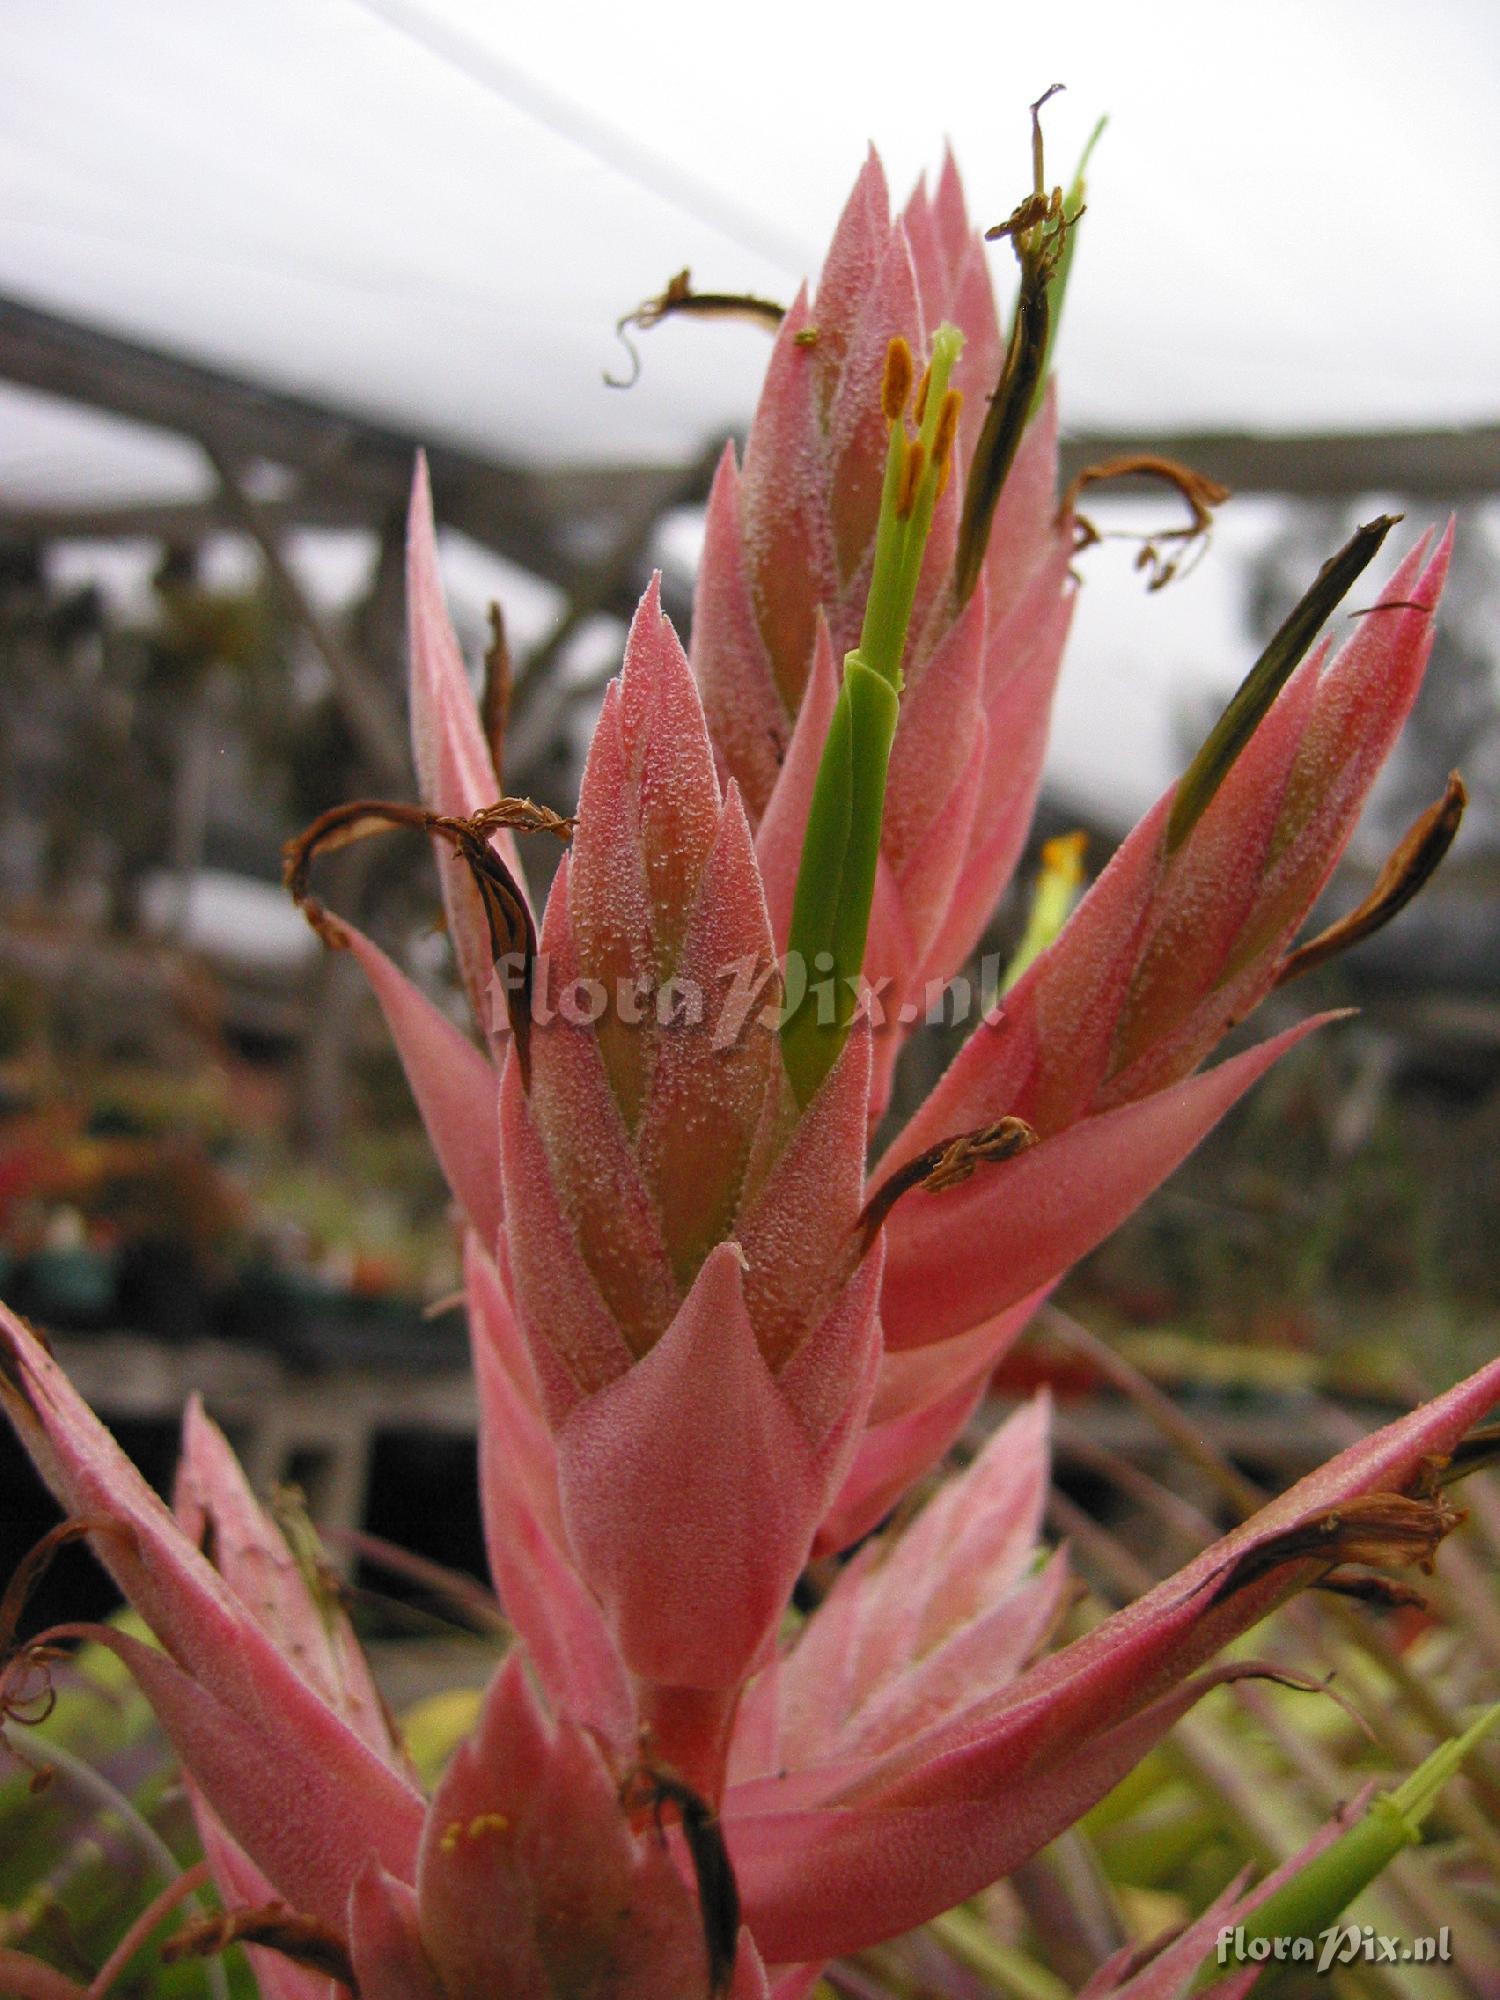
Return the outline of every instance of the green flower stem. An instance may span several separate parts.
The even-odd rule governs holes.
[[[891,425],[871,576],[858,653],[899,688],[899,652],[894,673],[881,643],[899,619],[898,593],[902,570],[901,549],[905,524],[899,519],[899,502],[909,448],[901,420]],[[869,651],[869,641],[876,643],[874,659]],[[849,661],[857,655],[846,656],[846,672]]]
[[[841,1050],[854,1009],[854,994],[847,981],[861,970],[878,859],[887,770],[899,709],[896,689],[857,653],[850,653],[815,785],[794,904],[788,956],[800,955],[810,985],[834,978],[832,1013],[807,992],[782,1028],[782,1057],[799,1104],[807,1104]]]
[[[843,678],[815,783],[794,898],[787,959],[799,962],[806,979],[792,986],[793,1005],[782,1029],[782,1056],[798,1105],[807,1105],[840,1053],[855,1009],[879,857],[887,772],[898,716],[904,649],[933,511],[946,476],[958,406],[947,384],[962,347],[962,335],[946,324],[935,334],[918,438],[909,441],[901,409],[893,413],[870,587],[859,646],[845,657]]]
[[[1279,1937],[1316,1937],[1334,1921],[1404,1848],[1420,1841],[1422,1824],[1443,1788],[1486,1733],[1500,1721],[1500,1703],[1485,1711],[1463,1734],[1439,1746],[1404,1782],[1390,1792],[1377,1795],[1362,1818],[1236,1926],[1246,1941]],[[1223,1974],[1215,1953],[1205,1960],[1195,1980],[1199,1989]]]

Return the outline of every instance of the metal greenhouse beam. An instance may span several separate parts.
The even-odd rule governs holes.
[[[231,461],[269,460],[300,476],[295,495],[261,502],[267,521],[313,526],[368,526],[404,506],[417,436],[300,398],[0,295],[0,378],[206,442]],[[1240,491],[1329,499],[1383,491],[1444,502],[1500,492],[1500,423],[1462,427],[1274,436],[1229,430],[1083,435],[1064,440],[1062,474],[1066,481],[1086,464],[1144,450],[1176,457]],[[588,561],[579,552],[597,538],[579,531],[639,513],[644,498],[659,490],[663,509],[684,501],[683,471],[655,464],[534,471],[452,444],[428,448],[440,518],[547,580],[569,588]],[[215,496],[200,501],[55,508],[0,507],[0,527],[45,539],[55,534],[184,536],[234,525]]]
[[[203,442],[221,459],[244,470],[257,461],[283,466],[297,476],[294,493],[262,502],[268,525],[371,526],[405,508],[418,437],[100,330],[79,325],[13,298],[0,297],[0,379]],[[659,488],[664,507],[681,501],[682,473],[677,467],[633,466],[537,472],[452,445],[428,445],[436,508],[442,520],[547,581],[569,588],[588,563],[595,524],[605,527]],[[0,529],[41,540],[65,534],[187,536],[242,526],[221,495],[209,494],[194,502],[112,506],[0,507]]]

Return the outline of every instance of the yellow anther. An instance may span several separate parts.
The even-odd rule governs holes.
[[[444,1828],[439,1840],[440,1850],[445,1854],[453,1854],[463,1841],[475,1842],[488,1834],[505,1834],[511,1826],[507,1815],[493,1811],[473,1816],[467,1823],[457,1819],[450,1821]]]
[[[887,422],[893,424],[899,421],[906,407],[911,391],[914,369],[911,351],[905,339],[898,335],[892,338],[888,347],[882,384],[882,407]]]
[[[924,421],[931,376],[930,362],[924,369],[917,388],[914,411],[914,422],[920,428]]]
[[[1040,856],[1042,873],[1055,885],[1075,893],[1083,878],[1083,860],[1087,845],[1088,836],[1082,829],[1050,837],[1043,845]]]
[[[1080,830],[1056,836],[1044,842],[1026,930],[1005,974],[1004,991],[1009,989],[1060,933],[1072,910],[1083,882],[1087,835]]]

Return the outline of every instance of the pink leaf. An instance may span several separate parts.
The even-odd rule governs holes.
[[[900,1349],[947,1338],[991,1317],[1049,1283],[1112,1230],[1172,1171],[1221,1116],[1280,1056],[1328,1018],[1318,1016],[1219,1066],[1133,1104],[1081,1121],[1001,1166],[980,1169],[966,1185],[936,1193],[916,1192],[901,1197],[885,1229],[890,1251],[881,1311],[889,1347]]]
[[[502,1213],[498,1109],[499,1078],[493,1065],[371,941],[353,927],[325,914],[365,973],[381,1007],[438,1160],[472,1227],[492,1246],[498,1239]]]
[[[290,1905],[341,1931],[351,1886],[370,1855],[403,1879],[412,1874],[424,1808],[419,1795],[364,1750],[329,1710],[316,1728],[289,1714],[278,1728],[275,1717],[247,1715],[212,1695],[164,1654],[108,1627],[58,1628],[57,1637],[75,1632],[109,1646],[129,1668],[208,1803],[236,1843]]]
[[[502,1077],[501,1107],[510,1285],[554,1421],[573,1396],[600,1388],[629,1366],[633,1351],[646,1351],[676,1309],[677,1291],[655,1214],[589,1030],[557,1021],[533,1038],[533,1093],[528,1097],[513,1062]]]
[[[570,1546],[608,1616],[626,1659],[638,1675],[678,1686],[713,1690],[742,1679],[769,1636],[803,1563],[845,1444],[847,1423],[820,1444],[811,1443],[761,1355],[745,1304],[740,1251],[728,1243],[711,1252],[674,1323],[647,1356],[606,1389],[575,1406],[558,1431],[560,1490]]]
[[[1180,1684],[1212,1654],[1327,1565],[1326,1559],[1288,1557],[1223,1588],[1253,1551],[1275,1551],[1288,1529],[1317,1521],[1363,1494],[1403,1492],[1432,1455],[1446,1453],[1500,1396],[1500,1361],[1440,1397],[1343,1452],[1146,1596],[1020,1677],[1009,1689],[915,1739],[818,1811],[773,1810],[774,1786],[763,1783],[730,1794],[725,1810],[748,1918],[766,1955],[787,1960],[833,1955],[917,1924],[1003,1873],[1079,1816],[1211,1682],[1258,1668],[1229,1666],[1184,1687]]]
[[[276,1899],[274,1887],[234,1840],[190,1780],[187,1788],[198,1834],[224,1909],[257,1909]],[[255,1973],[259,2000],[336,2000],[337,1991],[325,1975],[313,1973],[270,1949],[249,1945],[243,1948]]]
[[[174,1499],[175,1514],[191,1544],[210,1551],[214,1567],[284,1657],[295,1665],[308,1685],[375,1755],[399,1769],[404,1759],[331,1577],[315,1588],[295,1561],[286,1540],[254,1498],[225,1437],[205,1413],[196,1393],[188,1404]]]
[[[172,1657],[135,1645],[127,1657],[138,1678],[149,1667],[148,1694],[226,1825],[287,1894],[295,1894],[264,1857],[278,1834],[259,1817],[273,1810],[298,1815],[297,1838],[318,1847],[334,1868],[348,1865],[342,1845],[355,1834],[339,1830],[374,1825],[393,1867],[409,1855],[421,1809],[419,1796],[308,1685],[182,1530],[25,1326],[0,1306],[0,1401],[58,1500],[69,1514],[106,1522],[89,1537],[96,1554]],[[348,1811],[341,1817],[329,1803],[342,1794]],[[320,1810],[311,1803],[314,1790],[326,1795]],[[214,1757],[212,1781],[202,1760]]]
[[[372,1858],[361,1872],[353,1888],[349,1907],[353,1962],[362,2000],[453,2000],[453,1996],[440,1981],[422,1945],[416,1895],[407,1882],[391,1876]]]
[[[777,950],[784,951],[789,932],[796,883],[812,795],[839,688],[839,676],[825,619],[818,619],[808,683],[786,754],[769,796],[757,836],[757,852]]]
[[[773,789],[791,729],[791,716],[777,685],[751,597],[741,536],[740,481],[732,442],[726,445],[710,494],[705,522],[705,542],[694,605],[691,656],[722,777],[738,782],[753,822],[758,820]]]
[[[628,1682],[597,1605],[566,1553],[557,1493],[556,1450],[529,1383],[530,1363],[494,1268],[472,1242],[467,1246],[466,1277],[480,1406],[479,1477],[486,1546],[495,1586],[552,1702],[625,1752],[632,1747],[636,1716]]]

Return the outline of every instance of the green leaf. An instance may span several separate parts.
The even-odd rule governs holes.
[[[1399,516],[1382,516],[1360,527],[1347,544],[1324,564],[1315,580],[1278,629],[1212,729],[1178,785],[1166,832],[1166,853],[1175,853],[1200,819],[1272,704],[1310,649],[1325,621],[1370,563]]]

